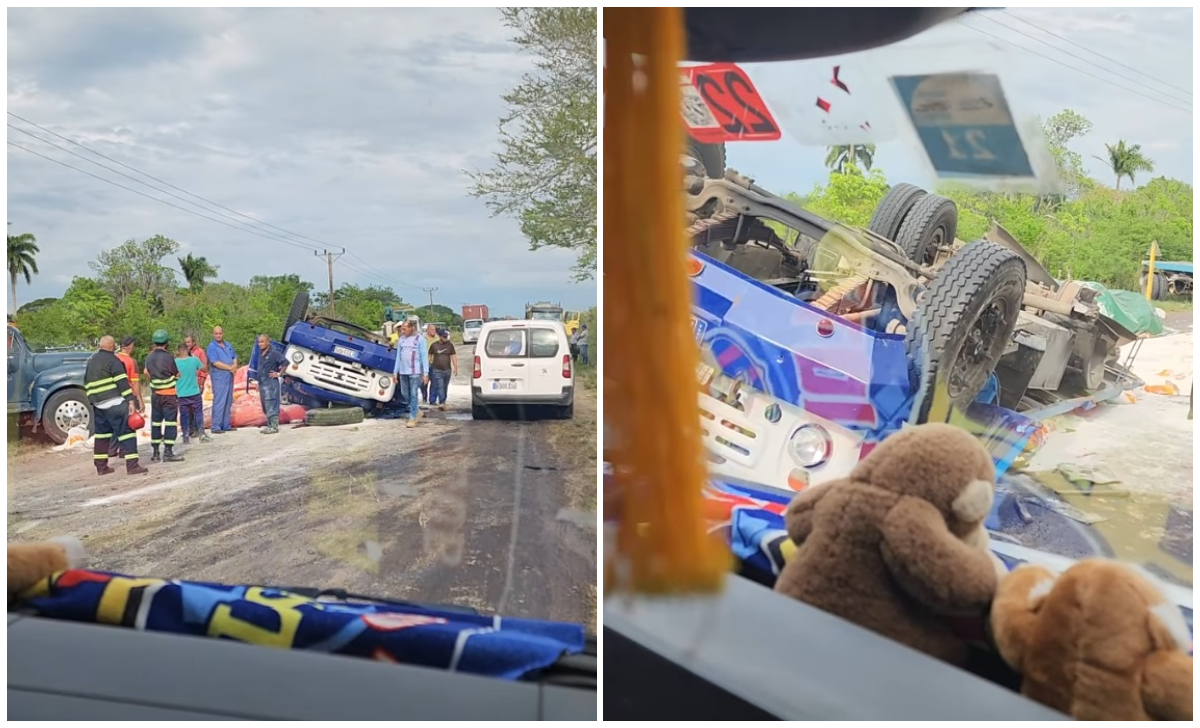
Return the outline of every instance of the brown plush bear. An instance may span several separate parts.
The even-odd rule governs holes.
[[[8,604],[10,608],[19,594],[43,579],[56,573],[81,566],[86,554],[82,543],[74,537],[64,536],[43,542],[27,543],[9,543],[8,548]]]
[[[788,506],[785,516],[789,537],[799,546],[777,579],[775,590],[952,664],[965,665],[969,652],[968,644],[956,635],[948,617],[985,615],[1002,569],[987,549],[987,536],[983,524],[994,498],[994,465],[987,451],[971,434],[948,424],[933,423],[907,428],[887,438],[846,477],[804,490]]]
[[[1022,695],[1081,720],[1192,720],[1192,657],[1187,653],[1192,639],[1179,609],[1158,590],[1154,578],[1131,566],[1105,559],[1088,559],[1077,562],[1057,577],[1044,567],[1021,565],[1000,582],[991,612],[991,627],[999,652],[1006,662],[1023,676]]]

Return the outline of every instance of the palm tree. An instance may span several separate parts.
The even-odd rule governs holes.
[[[1141,172],[1154,172],[1154,166],[1152,161],[1142,153],[1140,145],[1127,145],[1124,140],[1119,140],[1116,145],[1105,144],[1108,154],[1108,160],[1099,157],[1095,157],[1107,163],[1116,177],[1116,189],[1120,190],[1120,185],[1122,177],[1128,177],[1132,185],[1135,181],[1135,174]]]
[[[825,162],[826,167],[839,173],[845,173],[847,167],[857,167],[861,165],[868,172],[872,167],[876,147],[873,143],[863,145],[844,145],[830,146]]]
[[[205,257],[196,257],[189,253],[185,258],[177,258],[189,288],[194,292],[199,292],[204,287],[207,278],[217,276],[217,268],[210,264]]]
[[[29,285],[32,281],[32,275],[38,273],[36,256],[40,251],[34,235],[30,233],[25,233],[18,235],[7,235],[7,260],[11,286],[12,298],[12,306],[11,311],[14,315],[17,310],[17,300],[16,291],[18,279],[23,276]]]

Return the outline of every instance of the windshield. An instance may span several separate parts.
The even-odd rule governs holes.
[[[596,316],[595,220],[575,213],[596,206],[596,8],[306,9],[14,10],[9,16],[9,310],[32,349],[78,345],[122,354],[103,374],[129,386],[98,384],[84,357],[28,359],[9,371],[9,541],[36,542],[71,533],[87,540],[88,567],[139,577],[174,578],[239,586],[300,587],[477,611],[502,632],[511,618],[558,622],[596,633],[596,388],[593,365],[564,378],[562,361],[545,363],[485,405],[473,401],[475,336],[481,321],[461,313],[519,312],[538,294]],[[449,670],[450,652],[414,656],[387,648],[367,656]],[[275,637],[274,645],[338,652],[347,641],[303,636]],[[565,149],[556,130],[507,120],[552,117],[579,147]],[[65,64],[50,39],[75,38],[83,55]],[[536,337],[522,345],[530,357],[545,356],[559,345]],[[454,671],[486,672],[479,660],[459,651]],[[420,349],[400,336],[414,323]],[[130,41],[147,29],[162,42]],[[530,232],[522,221],[533,214],[542,232]],[[448,335],[426,338],[428,322]],[[506,368],[492,379],[515,383]]]
[[[1191,10],[996,10],[975,12],[887,48],[820,60],[728,66],[684,63],[684,119],[690,130],[684,173],[690,187],[689,222],[697,251],[829,315],[830,331],[851,324],[926,342],[924,352],[895,363],[915,376],[913,397],[946,385],[966,427],[988,440],[1007,430],[995,413],[1016,412],[1031,437],[1003,436],[1020,444],[1017,457],[995,456],[1002,475],[988,525],[998,549],[1069,557],[1114,556],[1191,590],[1191,277],[1192,233],[1191,94]],[[696,309],[707,366],[701,391],[748,412],[779,405],[803,424],[818,403],[794,397],[769,368],[743,371],[718,364],[729,345],[703,305]],[[913,330],[913,318],[934,305],[942,315],[960,316],[990,305],[1009,318],[974,360],[958,359],[944,379],[920,383],[936,356],[957,356],[953,326]],[[792,478],[793,463],[739,470],[728,461],[713,466],[716,474],[788,489],[836,470],[836,455]],[[783,342],[771,321],[799,316],[773,304],[738,315],[738,341],[767,358],[766,342]],[[1075,333],[1044,355],[1040,369],[1022,352],[1061,322],[1068,316]],[[974,280],[967,261],[988,258],[1015,271],[1012,282]],[[824,362],[844,361],[833,336],[796,350]],[[857,374],[881,383],[893,376],[878,357],[873,368]],[[1130,431],[1154,441],[1154,448],[1130,447]],[[744,113],[728,102],[733,76]],[[927,415],[919,406],[902,419],[915,423]],[[743,214],[721,208],[720,195],[740,206]],[[1135,40],[1143,31],[1156,33],[1151,47]],[[781,206],[803,210],[805,218],[780,213]],[[764,423],[745,424],[762,441]],[[1171,261],[1186,261],[1186,271],[1168,269]]]
[[[531,312],[530,319],[533,320],[560,321],[562,316],[561,312],[551,311],[535,311]]]

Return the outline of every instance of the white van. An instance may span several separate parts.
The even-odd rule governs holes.
[[[472,414],[475,419],[488,419],[490,407],[520,405],[552,408],[559,419],[573,418],[574,375],[568,339],[564,325],[560,321],[539,320],[487,321],[480,329],[479,342],[475,348],[472,388]]]
[[[483,319],[471,319],[463,321],[463,344],[476,344],[479,340],[481,330],[484,323]]]

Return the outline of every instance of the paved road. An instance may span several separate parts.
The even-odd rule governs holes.
[[[343,588],[354,593],[417,601],[457,603],[500,614],[594,623],[596,558],[594,459],[589,473],[574,451],[591,426],[587,452],[595,452],[595,399],[579,402],[576,422],[471,421],[467,386],[472,364],[469,347],[461,356],[461,376],[452,386],[449,412],[428,412],[417,429],[407,430],[399,420],[369,420],[358,426],[284,428],[278,436],[264,437],[252,428],[191,446],[183,463],[152,465],[150,475],[134,479],[119,473],[101,478],[93,474],[90,452],[35,452],[10,461],[8,529],[10,540],[34,540],[67,533],[81,537],[91,553],[90,567],[129,574],[249,584]]]

